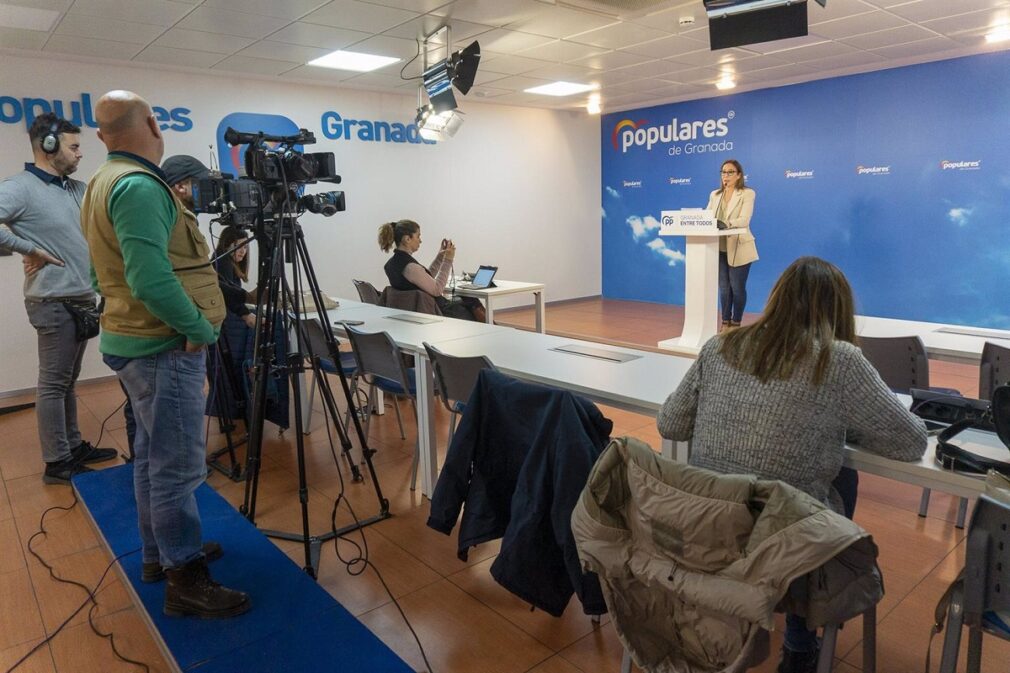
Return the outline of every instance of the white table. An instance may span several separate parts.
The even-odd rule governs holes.
[[[929,357],[935,359],[977,365],[980,360],[983,347],[986,340],[1010,348],[1010,331],[926,322],[913,321],[865,316],[856,316],[857,335],[875,337],[920,336]]]
[[[482,289],[467,289],[459,287],[458,282],[455,288],[448,287],[445,294],[449,295],[454,291],[456,295],[479,298],[486,302],[486,322],[492,325],[494,316],[493,301],[496,298],[512,294],[533,293],[535,300],[536,318],[536,332],[545,333],[545,316],[544,297],[545,285],[541,283],[536,283],[501,280],[494,280],[495,287]]]
[[[511,333],[521,333],[513,328],[444,317],[416,314],[406,311],[339,299],[340,308],[326,311],[336,333],[346,334],[340,320],[361,320],[363,324],[355,328],[368,332],[387,332],[398,347],[415,357],[415,377],[418,420],[418,448],[420,455],[421,490],[423,494],[430,497],[437,477],[437,443],[434,423],[435,415],[434,384],[432,371],[423,346],[425,342],[441,347],[458,339],[472,338],[490,334]],[[391,317],[402,314],[415,315],[435,320],[434,322],[419,324],[396,319]],[[315,318],[317,314],[310,314],[305,317]]]
[[[486,355],[501,371],[519,378],[566,389],[601,403],[652,416],[656,415],[666,398],[679,384],[693,360],[687,357],[646,352],[551,336],[546,337],[527,332],[518,331],[510,335],[493,335],[457,340],[437,347],[453,356]],[[847,447],[845,464],[857,470],[965,497],[977,495],[984,487],[982,477],[948,471],[934,461],[935,438],[931,438],[927,452],[920,461],[908,463],[893,460],[852,447]],[[640,359],[620,364],[551,351],[552,347],[570,343],[587,344],[602,350],[642,354]],[[1006,458],[1006,449],[994,434],[967,430],[954,440],[960,446],[994,457]],[[664,440],[662,450],[666,457],[685,462],[689,455],[689,443]]]
[[[418,325],[391,319],[387,316],[405,312],[340,299],[341,307],[328,313],[331,320],[356,319],[365,321],[361,328],[368,331],[386,331],[401,348],[415,355],[418,396],[419,442],[423,493],[430,496],[437,477],[437,445],[435,439],[433,389],[430,364],[420,342],[426,341],[452,356],[485,355],[502,371],[521,379],[565,389],[600,403],[655,417],[668,395],[677,387],[693,362],[689,357],[650,352],[472,322],[443,318],[437,323]],[[919,462],[905,463],[885,458],[851,447],[847,450],[846,465],[865,472],[961,496],[975,496],[983,489],[981,477],[952,472],[937,465],[933,457],[935,439],[931,439],[926,455]],[[967,430],[954,441],[971,450],[1005,458],[1006,450],[993,434]],[[604,351],[642,356],[628,362],[620,363],[550,350],[570,343]],[[687,460],[688,443],[663,441],[663,455],[680,460]]]

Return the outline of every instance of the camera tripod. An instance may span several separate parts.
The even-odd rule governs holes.
[[[346,429],[341,423],[333,392],[320,365],[320,357],[328,358],[335,364],[348,409],[356,409],[347,380],[340,363],[338,345],[326,313],[316,275],[306,247],[302,230],[294,216],[282,215],[267,223],[260,221],[255,234],[261,255],[258,266],[260,294],[257,312],[254,351],[254,379],[249,426],[245,497],[240,510],[254,524],[261,462],[264,418],[269,377],[275,376],[284,384],[290,383],[294,414],[294,422],[302,529],[300,533],[264,530],[267,536],[304,543],[304,571],[315,578],[322,543],[389,517],[389,503],[382,493],[372,461],[373,450],[369,448],[357,413],[350,414],[369,476],[374,487],[379,507],[378,514],[345,527],[314,536],[310,530],[308,511],[309,495],[306,476],[301,390],[297,377],[306,374],[313,376],[330,420],[337,434],[354,482],[363,482],[362,474],[351,453],[352,445]],[[309,293],[326,342],[329,353],[314,353],[303,322],[303,288]],[[275,334],[287,335],[293,342],[286,348],[279,348]],[[291,264],[292,283],[288,281],[285,264]]]
[[[245,434],[234,440],[232,434],[237,428],[235,422],[236,416],[247,420],[246,380],[235,369],[231,349],[226,335],[222,334],[214,348],[212,361],[214,366],[211,376],[210,392],[211,398],[208,404],[208,410],[215,413],[218,420],[219,433],[225,438],[225,445],[208,454],[206,464],[236,482],[243,480],[242,466],[237,458],[235,449],[247,441],[249,434]],[[221,461],[224,455],[228,455],[228,465]],[[235,410],[234,417],[231,411],[233,405]]]

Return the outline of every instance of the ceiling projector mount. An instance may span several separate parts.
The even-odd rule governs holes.
[[[710,44],[712,50],[803,36],[808,35],[807,0],[703,0],[709,22]],[[825,7],[827,0],[815,0],[820,6]]]

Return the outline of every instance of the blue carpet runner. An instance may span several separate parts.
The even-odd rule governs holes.
[[[211,566],[215,581],[250,594],[253,609],[241,616],[223,621],[165,617],[162,610],[165,583],[147,584],[140,581],[142,561],[139,551],[121,560],[122,570],[145,611],[165,647],[180,671],[203,673],[284,673],[333,671],[391,673],[413,673],[412,669],[263,535],[208,485],[202,484],[196,492],[202,519],[204,539],[220,541],[225,555]],[[140,547],[131,464],[78,475],[72,482],[111,553],[116,556]]]

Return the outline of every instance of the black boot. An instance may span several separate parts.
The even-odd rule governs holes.
[[[816,673],[819,654],[819,650],[808,651],[804,652],[796,652],[783,647],[781,653],[781,659],[776,673]]]
[[[251,605],[247,594],[226,588],[213,581],[210,575],[206,559],[199,558],[181,567],[165,570],[167,579],[163,612],[168,616],[182,616],[191,615],[206,619],[214,619],[234,617],[248,611]]]
[[[143,563],[141,581],[145,583],[154,583],[162,581],[166,576],[163,568],[159,562]],[[219,543],[213,541],[205,542],[202,548],[205,559],[209,562],[215,561],[222,557],[223,553],[223,549]]]

